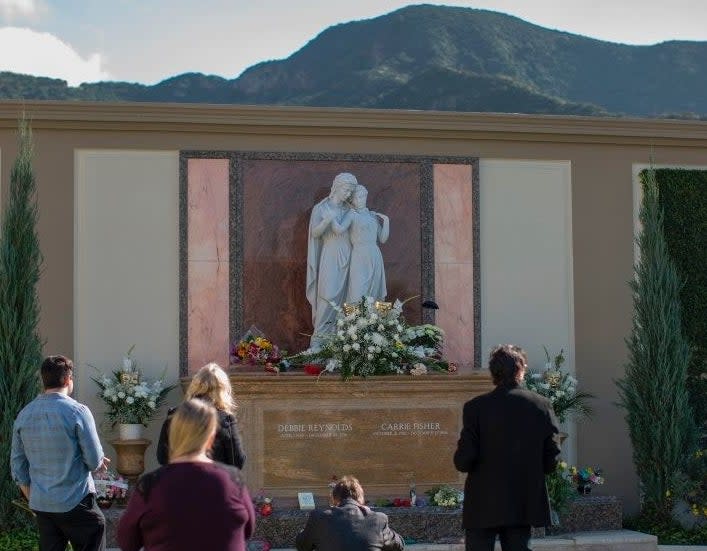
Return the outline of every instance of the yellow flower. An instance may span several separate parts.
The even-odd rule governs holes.
[[[669,497],[671,496],[671,492],[670,490],[666,490],[665,495],[667,496],[665,497]]]
[[[563,470],[567,468],[567,463],[563,461],[560,461],[558,465]]]

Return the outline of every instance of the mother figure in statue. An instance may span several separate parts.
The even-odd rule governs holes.
[[[336,311],[332,304],[341,305],[346,300],[349,266],[351,254],[351,242],[347,233],[337,233],[333,230],[332,221],[340,223],[348,208],[345,203],[351,196],[357,184],[356,177],[349,173],[342,173],[335,176],[329,196],[318,203],[313,207],[309,222],[306,287],[307,298],[312,307],[313,334],[310,343],[312,349],[321,348],[321,336],[334,332],[336,319]]]

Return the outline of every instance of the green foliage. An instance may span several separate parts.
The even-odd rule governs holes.
[[[665,213],[665,234],[669,252],[685,282],[680,294],[683,315],[682,320],[683,332],[691,343],[693,353],[688,372],[688,388],[698,424],[703,427],[703,432],[707,434],[707,231],[707,171],[693,170],[659,169],[655,171],[660,191],[660,201]]]
[[[564,461],[560,461],[554,471],[546,476],[546,482],[551,508],[560,515],[566,512],[572,498],[576,497],[577,491],[572,479],[568,466]]]
[[[8,469],[10,453],[12,426],[19,411],[36,396],[39,389],[37,371],[41,361],[41,342],[37,332],[39,309],[36,287],[39,280],[42,260],[36,229],[38,215],[35,182],[32,165],[32,138],[28,123],[24,119],[19,122],[19,152],[12,168],[7,206],[3,215],[0,237],[0,466],[0,526],[8,527],[24,521],[10,502],[18,496],[18,489]]]
[[[4,551],[38,551],[39,547],[39,540],[36,527],[29,527],[25,528],[20,528],[4,532],[0,532],[0,548]]]
[[[624,520],[624,528],[650,534],[657,536],[659,545],[707,545],[707,525],[702,527],[691,529],[685,529],[676,522],[667,514],[662,510],[648,507],[643,510],[639,516]]]
[[[688,366],[690,359],[690,346],[682,334],[680,300],[680,292],[683,283],[668,252],[663,232],[663,213],[659,203],[659,193],[653,169],[642,172],[643,198],[639,217],[643,227],[637,239],[640,257],[634,269],[636,277],[630,284],[633,296],[633,319],[631,336],[627,339],[629,355],[624,378],[617,382],[621,406],[625,409],[633,451],[633,458],[640,481],[645,505],[661,511],[670,508],[667,495],[672,477],[683,467],[685,450],[693,450],[696,443],[696,429],[686,384]]]

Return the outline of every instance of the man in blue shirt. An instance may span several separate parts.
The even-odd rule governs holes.
[[[74,549],[84,551],[105,550],[105,519],[95,500],[95,485],[90,471],[106,468],[110,460],[104,457],[92,414],[86,406],[75,401],[69,396],[73,391],[73,362],[63,355],[48,356],[42,363],[41,372],[44,391],[20,412],[14,424],[11,454],[11,469],[13,478],[29,501],[29,506],[37,515],[40,538],[40,551],[64,551],[69,540]]]

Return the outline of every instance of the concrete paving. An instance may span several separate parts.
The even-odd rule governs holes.
[[[531,548],[540,551],[707,551],[707,546],[657,546],[657,537],[647,534],[626,530],[615,530],[609,531],[585,532],[533,539],[531,543]],[[464,551],[464,543],[444,544],[420,544],[409,544],[405,549],[409,551]],[[286,549],[274,549],[271,551],[296,551],[292,548]],[[120,551],[117,547],[106,551]],[[496,550],[500,551],[500,545],[497,541]]]

